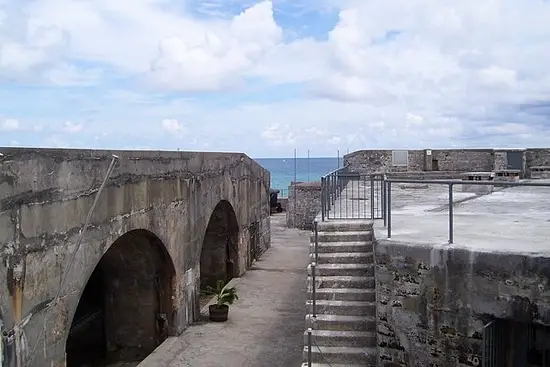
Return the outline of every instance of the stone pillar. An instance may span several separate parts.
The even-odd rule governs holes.
[[[433,169],[433,163],[432,165],[433,159],[432,150],[430,149],[425,149],[424,152],[424,170],[427,171],[432,171]]]
[[[299,182],[294,185],[289,185],[289,193],[287,212],[287,228],[312,229],[313,227],[313,221],[320,211],[321,209],[321,182]]]
[[[507,152],[503,150],[495,150],[494,153],[494,164],[493,171],[502,171],[507,170],[508,166],[507,156]]]

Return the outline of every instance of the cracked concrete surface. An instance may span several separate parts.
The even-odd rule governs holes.
[[[228,321],[224,323],[207,322],[207,307],[203,308],[203,321],[189,327],[182,335],[168,339],[152,354],[141,363],[138,367],[153,367],[157,366],[178,367],[280,367],[300,366],[302,360],[303,339],[306,293],[306,271],[310,232],[284,228],[285,214],[271,216],[272,246],[253,266],[245,275],[230,282],[237,287],[240,299],[230,308]]]

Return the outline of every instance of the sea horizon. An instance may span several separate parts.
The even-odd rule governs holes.
[[[286,196],[289,187],[292,181],[304,182],[319,181],[321,177],[334,170],[342,166],[343,160],[341,156],[338,161],[338,157],[296,157],[296,163],[294,157],[289,158],[258,158],[254,160],[271,173],[271,188],[277,189],[281,190],[281,196]]]

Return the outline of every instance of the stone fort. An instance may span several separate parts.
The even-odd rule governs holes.
[[[287,224],[301,228],[318,229],[311,234],[311,262],[308,268],[308,290],[304,358],[315,366],[331,365],[397,367],[511,367],[550,366],[550,201],[550,149],[425,149],[421,150],[361,150],[344,156],[345,166],[322,178],[321,182],[304,182],[290,185]],[[474,179],[479,186],[490,187],[488,191],[471,190]]]
[[[170,335],[177,335],[199,316],[200,290],[217,279],[228,279],[242,275],[270,245],[269,200],[270,174],[245,154],[233,153],[157,152],[0,148],[0,328],[0,366],[5,367],[36,366],[80,366],[90,362],[91,356],[101,356],[110,361],[133,361],[143,359]]]

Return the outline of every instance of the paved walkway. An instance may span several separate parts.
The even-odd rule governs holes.
[[[231,281],[237,288],[240,299],[230,308],[228,321],[224,323],[201,322],[190,327],[179,337],[169,339],[151,355],[138,366],[145,367],[299,367],[302,361],[303,333],[305,328],[306,276],[306,267],[308,259],[309,232],[284,228],[285,214],[271,216],[272,246],[254,265],[245,275]]]

